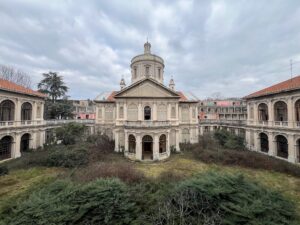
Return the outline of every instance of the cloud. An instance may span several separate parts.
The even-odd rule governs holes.
[[[178,89],[196,94],[200,99],[209,96],[215,92],[220,92],[226,97],[241,97],[276,82],[290,78],[289,60],[293,59],[295,63],[293,67],[294,74],[300,74],[300,29],[300,3],[296,0],[281,1],[276,0],[271,3],[267,0],[259,1],[224,1],[220,0],[206,1],[179,0],[175,1],[167,0],[124,1],[118,0],[105,1],[61,0],[46,1],[28,0],[0,1],[0,64],[11,65],[30,73],[35,84],[42,78],[42,73],[51,70],[61,73],[70,89],[69,95],[73,98],[83,99],[88,98],[92,99],[100,92],[119,89],[119,79],[125,74],[126,83],[130,84],[130,61],[132,57],[143,52],[143,45],[148,35],[152,47],[152,51],[165,59],[165,85],[173,74]]]

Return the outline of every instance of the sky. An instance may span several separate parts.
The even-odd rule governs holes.
[[[217,91],[223,97],[242,97],[260,89],[290,78],[291,72],[290,60],[293,60],[292,76],[300,75],[300,0],[228,0],[224,1],[186,0],[121,0],[117,1],[85,0],[0,0],[0,64],[15,67],[31,75],[34,89],[42,78],[42,74],[52,70],[63,76],[66,84],[70,88],[68,95],[73,99],[94,99],[99,93],[120,89],[119,82],[123,75],[127,85],[130,84],[130,60],[136,55],[143,53],[143,45],[146,41],[147,37],[152,46],[151,51],[165,60],[164,82],[167,86],[172,75],[175,81],[176,89],[194,94],[201,99],[214,96]]]

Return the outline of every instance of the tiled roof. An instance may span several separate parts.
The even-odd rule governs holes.
[[[185,95],[181,92],[178,91],[177,93],[180,97],[179,101],[188,101],[188,100]]]
[[[107,98],[106,100],[109,101],[115,101],[115,98],[114,98],[117,93],[117,91],[115,91],[111,92],[111,93]]]
[[[274,94],[286,91],[300,89],[300,76],[298,76],[293,78],[279,83],[261,90],[253,93],[244,97],[246,99],[263,96],[267,95]]]
[[[26,88],[20,85],[18,85],[14,83],[7,80],[1,79],[0,77],[0,90],[2,90],[14,92],[22,94],[30,95],[44,98],[44,97],[48,96],[40,92],[32,90],[33,89]]]

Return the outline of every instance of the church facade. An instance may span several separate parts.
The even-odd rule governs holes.
[[[104,133],[110,137],[115,141],[115,152],[123,152],[126,157],[133,160],[163,160],[169,157],[172,152],[180,152],[180,143],[194,143],[198,142],[198,108],[197,110],[198,99],[191,95],[187,95],[176,90],[174,80],[170,80],[169,86],[164,85],[164,60],[160,57],[151,53],[151,43],[144,43],[144,54],[135,56],[131,61],[131,84],[127,87],[122,77],[120,84],[120,90],[102,94],[96,97],[94,101],[96,105],[96,128],[99,132]]]

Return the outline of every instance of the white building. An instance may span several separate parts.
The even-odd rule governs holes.
[[[123,78],[120,83],[120,90],[102,94],[96,97],[95,101],[96,105],[96,128],[101,132],[106,134],[115,140],[115,151],[120,152],[124,152],[125,156],[133,160],[162,160],[168,158],[172,151],[180,151],[180,143],[194,143],[198,142],[198,118],[197,99],[188,97],[181,92],[175,90],[175,84],[173,79],[170,80],[169,87],[164,85],[164,60],[160,57],[151,53],[151,45],[147,42],[144,46],[144,54],[136,56],[131,60],[131,85],[127,86]]]
[[[0,160],[20,157],[22,152],[31,149],[35,149],[42,146],[45,142],[45,131],[43,113],[44,115],[44,100],[46,96],[39,92],[15,84],[6,80],[0,79]]]

